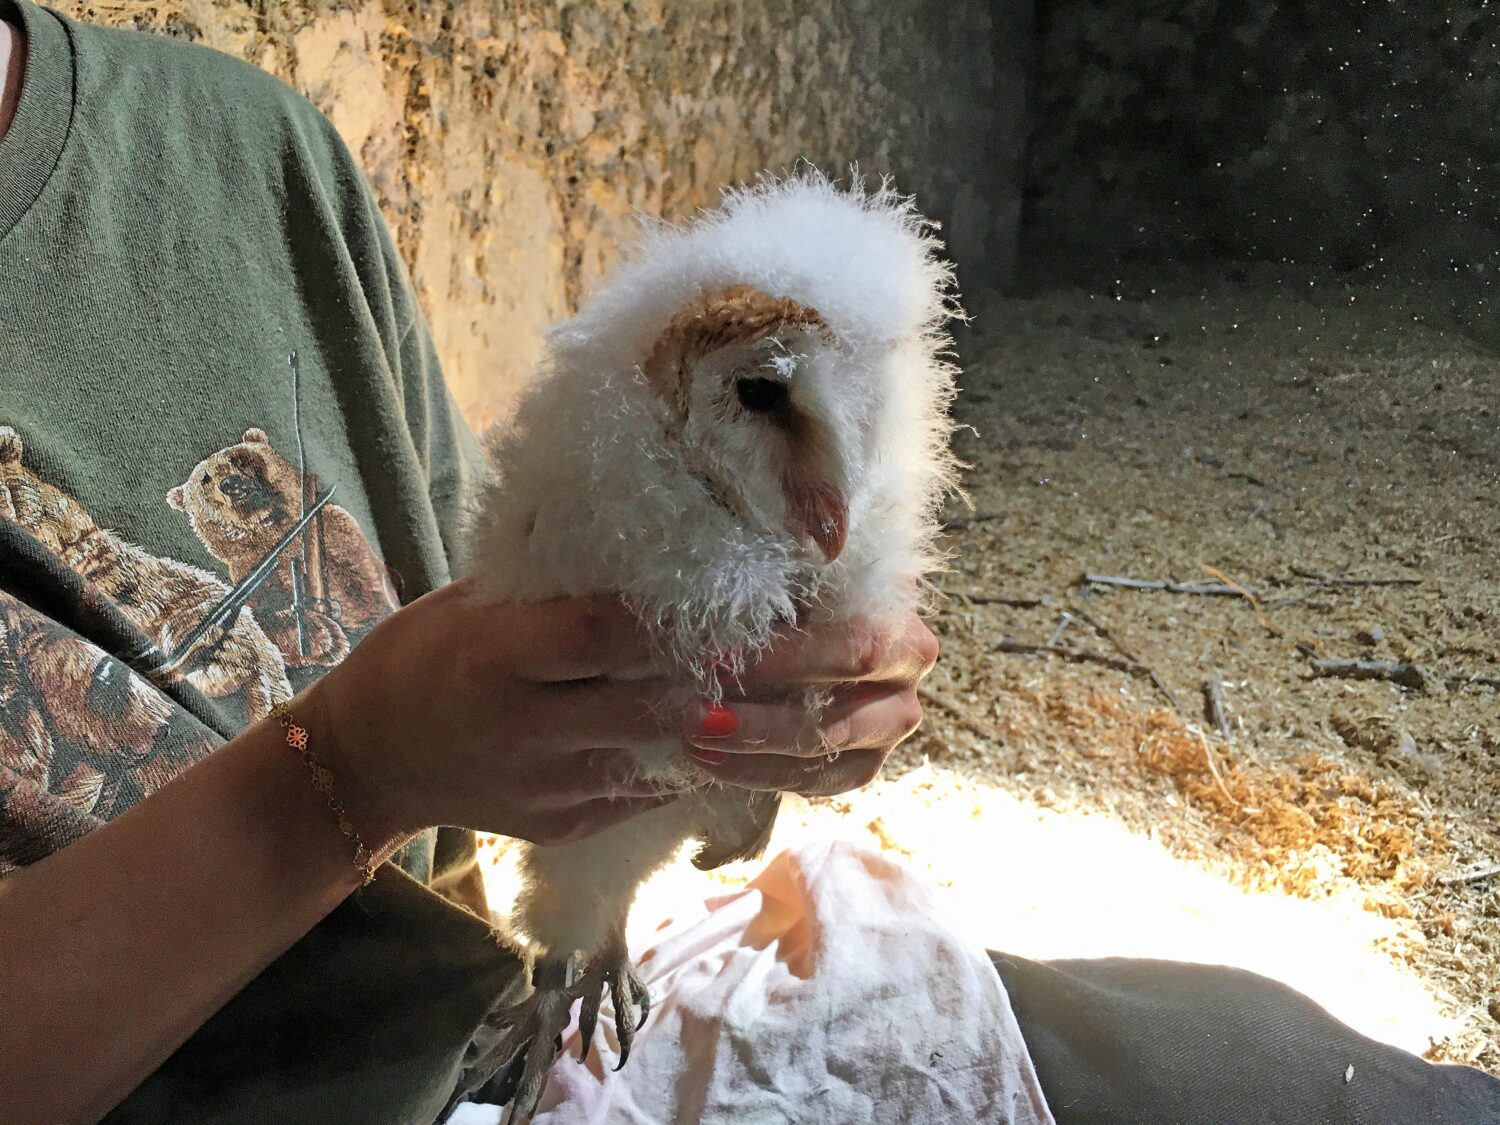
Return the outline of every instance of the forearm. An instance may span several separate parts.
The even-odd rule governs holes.
[[[252,978],[336,906],[359,884],[350,842],[341,834],[297,755],[283,744],[281,728],[267,721],[236,738],[124,815],[63,850],[0,882],[0,1119],[9,1123],[93,1121],[119,1102]]]

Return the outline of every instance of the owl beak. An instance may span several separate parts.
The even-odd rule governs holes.
[[[803,479],[787,481],[787,497],[794,531],[817,547],[827,564],[835,561],[844,549],[848,527],[847,501],[839,489],[821,479]]]

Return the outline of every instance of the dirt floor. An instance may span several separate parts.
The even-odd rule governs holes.
[[[1500,816],[1500,355],[1454,330],[1450,298],[1248,267],[1208,271],[1148,271],[984,305],[958,343],[966,375],[959,408],[972,509],[953,508],[953,565],[938,623],[945,654],[927,692],[929,725],[899,753],[894,772],[927,759],[1044,806],[1101,811],[1237,884],[1314,898],[1356,891],[1367,910],[1402,923],[1384,948],[1443,997],[1456,1029],[1427,1055],[1500,1071],[1500,869]],[[1224,595],[1137,589],[1084,580],[1083,575],[1230,586]],[[1318,659],[1371,661],[1395,680],[1319,674]],[[1222,700],[1222,729],[1209,710],[1210,682]],[[1053,646],[1053,653],[1016,652],[1014,644]]]
[[[788,800],[770,850],[844,833],[898,856],[937,889],[944,910],[976,942],[1033,957],[1135,955],[1235,964],[1290,983],[1363,1032],[1439,1059],[1500,1071],[1500,871],[1500,799],[1500,351],[1473,343],[1454,325],[1469,310],[1451,293],[1351,287],[1268,270],[1233,268],[1112,277],[1093,287],[1051,283],[1034,297],[969,303],[976,318],[957,343],[965,374],[958,409],[972,508],[952,508],[952,564],[934,620],[945,654],[924,691],[928,721],[871,788],[826,801]],[[637,951],[711,893],[746,886],[762,865],[736,864],[705,877],[680,862],[643,887],[630,923]],[[1218,596],[1083,583],[1083,575],[1238,587]],[[1314,659],[1354,659],[1393,665],[1398,681],[1319,675]],[[512,849],[492,840],[491,901],[503,910],[516,888]],[[1224,734],[1205,708],[1208,681],[1222,697]],[[1006,651],[1050,643],[1053,654]]]

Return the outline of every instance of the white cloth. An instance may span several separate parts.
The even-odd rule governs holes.
[[[579,1065],[576,1009],[535,1121],[540,1125],[730,1122],[906,1123],[1007,1122],[1016,1125],[1050,1125],[1053,1121],[1006,994],[986,954],[967,945],[941,917],[931,892],[919,878],[877,851],[833,841],[782,852],[743,892],[708,901],[701,916],[677,923],[637,960],[654,1002],[649,1021],[636,1037],[627,1067],[616,1074],[617,1044],[607,1002],[589,1059]],[[483,1125],[500,1119],[491,1107],[469,1106],[454,1114],[451,1125]]]

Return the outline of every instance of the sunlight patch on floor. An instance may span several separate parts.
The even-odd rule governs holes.
[[[1035,958],[1127,956],[1162,958],[1237,966],[1285,982],[1368,1036],[1418,1053],[1451,1034],[1457,1025],[1442,1013],[1442,1000],[1397,963],[1390,950],[1421,935],[1369,911],[1350,893],[1311,902],[1276,892],[1250,892],[1183,860],[1105,816],[1050,810],[927,765],[898,778],[883,780],[832,805],[788,800],[768,854],[800,842],[837,836],[859,840],[897,857],[935,886],[952,922],[977,944]],[[631,921],[631,946],[639,951],[675,913],[695,913],[702,900],[746,884],[764,864],[736,864],[706,876],[682,861],[662,871],[642,888]],[[503,911],[515,895],[515,872],[502,854],[487,878],[494,906]]]

